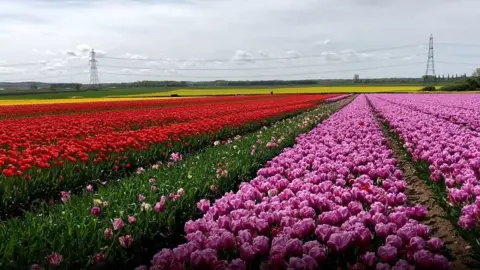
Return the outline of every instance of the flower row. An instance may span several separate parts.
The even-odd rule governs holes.
[[[477,116],[480,112],[479,103],[480,105],[480,98],[476,95],[464,94],[434,95],[427,95],[406,94],[404,95],[376,95],[376,97],[390,102],[422,112],[433,115],[456,124],[462,125],[467,128],[480,132],[480,120]]]
[[[120,110],[125,110],[125,108],[134,109],[160,107],[192,106],[204,104],[211,104],[229,102],[241,100],[248,100],[263,99],[265,96],[255,96],[243,97],[222,97],[188,98],[162,99],[143,99],[120,101],[111,102],[113,101],[90,102],[68,103],[41,104],[29,105],[16,105],[0,106],[0,117],[3,118],[24,117],[38,115],[67,114],[78,113],[87,113],[109,111]]]
[[[365,96],[361,96],[306,135],[299,136],[294,147],[286,150],[257,172],[257,177],[248,183],[241,183],[238,193],[231,192],[211,204],[209,200],[200,200],[196,206],[204,213],[203,218],[187,222],[184,228],[188,242],[173,249],[163,249],[153,257],[151,269],[243,269],[249,268],[272,269],[318,269],[322,268],[361,269],[450,269],[450,262],[442,254],[443,244],[441,240],[430,236],[430,228],[418,222],[427,215],[427,209],[420,205],[406,206],[405,183],[378,124],[368,106]]]

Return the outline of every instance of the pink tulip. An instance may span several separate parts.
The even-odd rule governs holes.
[[[119,238],[120,246],[125,247],[123,248],[128,248],[132,245],[133,241],[133,237],[132,239],[131,235],[127,235],[123,236],[120,236]]]
[[[71,194],[71,193],[69,190],[68,192],[62,191],[61,194],[61,199],[63,203],[64,201],[64,203],[70,200]]]
[[[201,200],[199,200],[201,201],[197,203],[197,208],[201,210],[204,214],[205,213],[209,210],[210,205],[210,201],[203,199]]]
[[[438,252],[442,249],[444,245],[442,240],[437,237],[432,237],[431,239],[427,241],[427,246],[430,251],[434,252]]]
[[[52,253],[48,255],[46,259],[47,259],[49,266],[54,267],[59,266],[63,260],[63,256],[57,253]]]
[[[154,209],[157,212],[163,212],[165,211],[166,197],[164,196],[162,196],[160,200],[160,201],[155,204]]]
[[[352,234],[348,232],[344,232],[346,233],[335,233],[331,235],[328,241],[328,247],[334,251],[337,252],[343,252],[350,247],[354,240]]]
[[[112,220],[113,229],[115,230],[119,230],[123,228],[125,225],[122,219],[123,218],[116,218]]]
[[[131,225],[132,224],[136,223],[136,217],[134,216],[130,216],[128,217],[128,221]]]
[[[94,257],[94,262],[96,265],[100,265],[104,263],[105,261],[105,257],[103,253],[97,253]]]
[[[392,263],[396,261],[397,259],[397,248],[393,246],[387,245],[385,246],[383,246],[379,247],[378,252],[378,254],[381,260],[384,262],[388,263]]]
[[[111,240],[112,236],[113,238],[113,233],[111,229],[110,228],[106,228],[104,232],[104,235],[107,240]]]
[[[269,249],[269,240],[267,237],[263,236],[258,236],[253,239],[253,247],[260,255],[264,255],[268,253]]]
[[[33,264],[30,269],[33,270],[43,270],[44,268],[37,264]]]
[[[217,260],[216,252],[214,250],[210,249],[204,249],[206,250],[201,250],[193,252],[190,256],[190,261],[193,268],[198,269],[210,269]]]
[[[363,263],[367,266],[371,268],[373,268],[375,267],[377,262],[377,258],[374,252],[365,252],[367,253],[360,258]]]
[[[90,211],[90,214],[93,216],[98,216],[96,217],[100,216],[101,212],[101,209],[100,208],[95,206],[96,207],[92,207]]]

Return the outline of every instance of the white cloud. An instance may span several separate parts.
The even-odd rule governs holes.
[[[257,52],[260,56],[268,58],[269,56],[269,54],[263,51],[260,50]]]
[[[21,74],[25,73],[25,69],[21,69],[9,67],[4,67],[0,66],[0,74],[17,74],[21,73]]]
[[[328,52],[322,52],[321,54],[327,61],[331,61],[335,62],[342,61],[342,57],[337,54],[338,53],[332,52]]]
[[[237,62],[252,62],[255,60],[255,56],[251,53],[243,50],[236,50],[231,60]]]
[[[149,69],[133,69],[125,68],[120,70],[120,73],[133,74],[147,74],[151,73],[151,70]]]
[[[79,44],[81,45],[77,45],[76,48],[79,51],[83,53],[87,53],[91,51],[92,48],[88,45],[84,44]]]
[[[325,45],[329,45],[331,42],[331,40],[330,39],[326,39],[324,42]]]
[[[285,52],[286,57],[295,58],[301,57],[302,55],[302,54],[298,52],[293,50],[290,50]]]
[[[133,54],[127,53],[126,52],[125,57],[135,60],[143,59],[147,59],[147,57],[142,55],[137,54]]]
[[[65,50],[62,52],[66,55],[71,56],[79,56],[75,51],[71,50]]]
[[[58,54],[49,50],[47,50],[43,53],[46,55],[53,56]]]
[[[96,56],[101,57],[106,56],[107,53],[105,51],[101,50],[94,50],[96,55]]]

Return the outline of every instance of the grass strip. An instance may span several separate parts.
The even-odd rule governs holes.
[[[108,269],[123,269],[136,266],[149,261],[155,252],[162,248],[172,246],[183,241],[183,225],[185,221],[199,217],[201,212],[196,209],[196,204],[200,199],[220,197],[225,191],[235,190],[240,182],[249,180],[264,163],[280,153],[283,148],[293,145],[298,135],[313,128],[318,123],[349,102],[350,99],[323,105],[314,110],[276,123],[270,127],[244,136],[228,144],[208,147],[198,153],[185,158],[174,166],[163,166],[157,170],[151,170],[140,175],[127,178],[114,184],[108,188],[99,188],[97,192],[91,193],[83,192],[82,196],[73,196],[63,204],[54,206],[45,213],[26,213],[22,219],[13,219],[0,223],[0,269],[25,269],[36,263],[46,267],[50,262],[46,257],[55,253],[62,255],[62,261],[57,269],[83,269],[96,264],[102,264]],[[117,218],[121,218],[125,225],[116,231],[112,223],[121,224]],[[175,200],[161,197],[169,194],[181,196]],[[107,229],[111,229],[111,235]]]

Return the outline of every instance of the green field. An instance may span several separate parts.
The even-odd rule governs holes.
[[[156,88],[118,88],[116,89],[102,89],[95,91],[90,90],[88,91],[73,91],[53,93],[24,94],[14,95],[0,95],[0,99],[6,100],[17,99],[68,99],[77,97],[92,98],[100,98],[115,95],[121,96],[125,95],[143,94],[154,93],[164,91],[170,91],[174,89]]]

